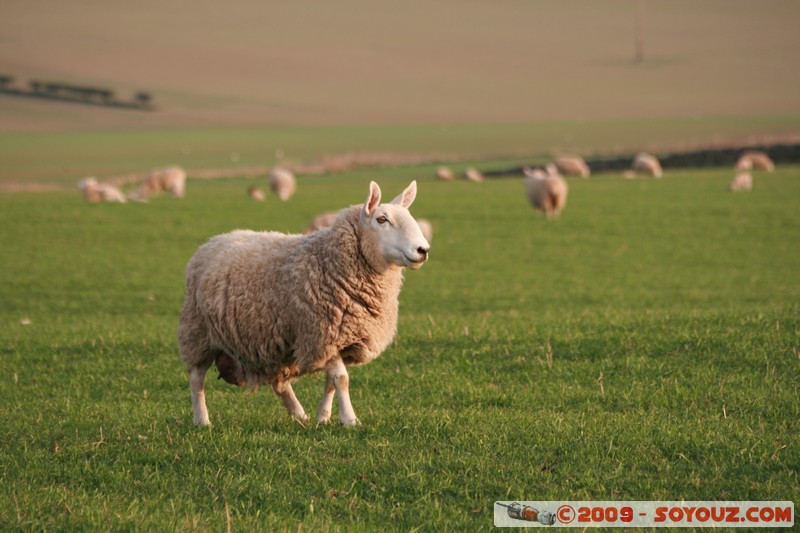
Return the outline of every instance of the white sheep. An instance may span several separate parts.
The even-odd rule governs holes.
[[[632,165],[632,170],[635,172],[647,175],[657,179],[663,177],[663,170],[659,161],[655,156],[644,152],[641,152],[635,156]]]
[[[224,381],[242,386],[270,385],[293,418],[309,419],[293,392],[291,382],[299,376],[323,370],[327,373],[322,399],[316,412],[317,422],[329,422],[334,394],[338,395],[339,420],[347,426],[359,423],[349,398],[349,379],[346,365],[365,364],[380,355],[396,334],[399,294],[403,280],[403,266],[418,270],[427,260],[430,246],[408,209],[417,193],[415,181],[389,204],[380,204],[381,192],[376,182],[371,182],[366,203],[341,210],[334,224],[306,236],[241,230],[215,237],[199,248],[187,265],[185,300],[179,321],[178,336],[181,357],[187,366],[196,425],[210,425],[204,390],[205,374],[214,363]]]
[[[331,225],[335,220],[339,213],[333,212],[326,212],[315,217],[307,227],[303,230],[302,234],[309,234],[314,232],[318,230]]]
[[[295,176],[290,170],[282,167],[275,167],[270,174],[269,181],[269,185],[272,192],[276,194],[281,201],[286,201],[292,197],[295,193],[297,188]]]
[[[485,179],[483,174],[478,170],[474,168],[470,167],[465,170],[465,176],[467,180],[475,182],[481,182]]]
[[[753,169],[758,170],[772,171],[776,168],[772,160],[765,152],[752,150],[746,152],[741,155],[735,166],[736,170],[749,170]]]
[[[145,201],[163,191],[168,191],[176,198],[184,198],[185,194],[186,173],[184,169],[178,166],[172,166],[164,168],[152,170],[142,181],[139,188],[127,196],[130,200]]]
[[[553,163],[548,163],[545,167],[545,172],[547,176],[551,177],[555,177],[562,178],[557,166]]]
[[[248,196],[252,199],[259,202],[265,202],[266,198],[264,191],[255,185],[251,185],[247,190]]]
[[[555,167],[548,165],[547,172],[537,169],[523,168],[526,176],[526,186],[529,201],[534,209],[544,211],[548,220],[559,219],[561,211],[565,208],[568,194],[568,183],[557,172]]]
[[[104,183],[100,183],[93,177],[88,177],[78,182],[78,188],[82,191],[84,200],[90,203],[103,202],[111,202],[126,203],[126,196],[116,187],[110,184]]]
[[[588,178],[591,174],[590,169],[584,159],[578,156],[562,156],[556,158],[554,162],[561,174],[568,175],[575,175],[584,178]]]
[[[744,171],[739,171],[731,182],[728,189],[732,192],[748,192],[752,190],[752,177],[750,172]]]
[[[452,170],[448,167],[444,166],[439,166],[436,171],[436,179],[444,181],[450,181],[454,180],[454,174]]]
[[[422,218],[416,220],[423,235],[428,242],[432,242],[433,228],[431,223],[429,220]]]

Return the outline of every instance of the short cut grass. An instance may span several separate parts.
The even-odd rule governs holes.
[[[419,271],[406,273],[397,341],[376,361],[351,371],[352,398],[363,424],[355,429],[293,422],[270,390],[251,394],[210,379],[207,398],[215,426],[195,429],[185,370],[177,355],[176,330],[186,263],[198,246],[212,235],[239,228],[299,231],[318,213],[361,201],[372,175],[357,173],[335,177],[300,177],[298,193],[290,202],[250,202],[245,191],[255,180],[188,182],[186,200],[159,197],[147,204],[85,205],[77,192],[0,195],[0,362],[0,525],[3,530],[370,530],[477,530],[491,527],[495,500],[798,500],[800,411],[800,286],[798,282],[800,169],[782,166],[774,174],[757,173],[752,194],[728,194],[729,170],[669,172],[661,181],[602,176],[570,181],[570,201],[559,222],[549,222],[529,208],[520,178],[494,179],[482,183],[421,181],[412,213],[433,221],[431,260]],[[386,171],[377,180],[387,194],[434,170],[428,167]],[[311,376],[295,384],[300,401],[314,403],[322,390],[322,376]]]

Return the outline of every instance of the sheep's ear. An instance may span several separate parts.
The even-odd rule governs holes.
[[[399,205],[407,209],[410,207],[416,197],[417,189],[416,181],[412,181],[410,185],[398,196],[391,202],[392,204]]]
[[[371,216],[380,203],[381,195],[381,191],[377,183],[371,180],[370,184],[370,188],[368,197],[364,205],[363,210],[367,216]]]

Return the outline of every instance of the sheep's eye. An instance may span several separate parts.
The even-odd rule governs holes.
[[[389,219],[385,216],[381,215],[382,216],[377,217],[376,221],[380,224],[385,224],[388,220]]]

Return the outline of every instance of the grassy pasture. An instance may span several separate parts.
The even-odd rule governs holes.
[[[406,276],[397,341],[377,361],[351,372],[353,404],[363,424],[356,428],[302,426],[290,420],[271,391],[249,394],[209,379],[208,404],[214,427],[203,430],[192,427],[189,393],[175,338],[186,260],[207,237],[239,227],[299,231],[314,214],[364,200],[370,173],[301,178],[298,195],[290,202],[249,203],[244,192],[252,180],[190,182],[185,201],[158,198],[147,204],[85,206],[77,192],[0,195],[0,362],[0,528],[5,530],[257,530],[396,530],[476,530],[490,527],[495,499],[799,500],[800,300],[797,199],[800,194],[800,168],[784,166],[771,174],[757,174],[752,194],[727,194],[729,170],[677,171],[658,181],[602,176],[572,182],[569,203],[561,221],[551,224],[529,210],[520,179],[446,183],[423,180],[412,213],[434,221],[431,262]],[[432,175],[431,166],[382,171],[379,181],[388,200],[411,179]],[[301,379],[294,389],[308,410],[316,406],[322,387],[321,375]]]
[[[717,142],[742,142],[752,136],[774,135],[787,136],[800,131],[800,114],[785,114],[754,117],[658,118],[621,118],[602,120],[556,120],[504,123],[336,126],[332,127],[291,127],[287,126],[182,128],[130,130],[47,132],[0,134],[0,184],[42,182],[72,187],[79,180],[90,175],[102,180],[116,175],[145,172],[156,166],[179,164],[191,170],[272,165],[282,162],[298,163],[346,153],[366,153],[422,156],[430,160],[480,160],[479,168],[506,168],[510,161],[498,161],[494,167],[486,160],[517,158],[530,162],[532,158],[549,157],[563,153],[597,154],[630,153],[645,149],[658,153],[669,148]]]

